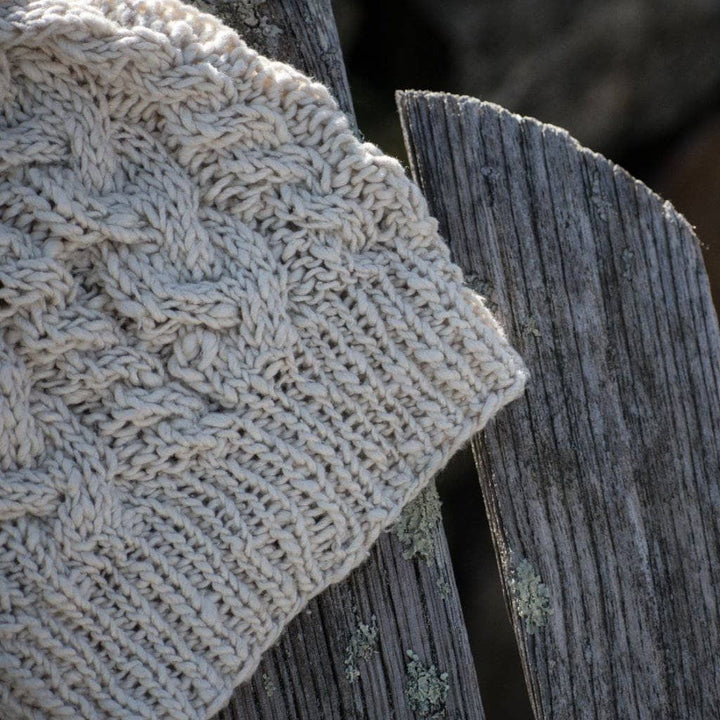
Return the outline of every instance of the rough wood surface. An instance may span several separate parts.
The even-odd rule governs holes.
[[[397,94],[412,167],[467,278],[485,291],[532,374],[525,397],[505,409],[474,442],[474,452],[536,718],[661,718],[706,720],[720,717],[720,347],[717,320],[698,243],[686,221],[646,187],[607,160],[577,145],[565,132],[471,98],[412,92]],[[551,615],[544,612],[543,588],[532,584],[534,571],[544,582]]]
[[[278,643],[266,653],[252,681],[238,688],[228,708],[216,717],[220,720],[412,720],[418,717],[408,698],[407,650],[414,650],[422,664],[448,674],[448,691],[443,718],[483,719],[479,690],[442,525],[434,530],[434,562],[404,559],[402,546],[394,534],[382,534],[368,560],[341,583],[327,589],[290,623]],[[196,4],[207,9],[210,4],[252,47],[265,54],[290,63],[327,84],[346,111],[352,113],[350,95],[329,0],[216,1]],[[372,628],[373,616],[377,627],[376,652],[355,662],[359,676],[351,683],[346,672],[347,650],[360,622]]]

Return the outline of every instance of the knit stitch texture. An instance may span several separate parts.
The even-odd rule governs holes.
[[[215,18],[174,0],[16,1],[0,5],[0,716],[4,718],[207,718],[221,708],[308,600],[361,564],[376,539],[463,444],[524,387],[527,370],[479,296],[466,286],[419,191],[396,161],[357,139],[326,88],[285,64],[260,56]]]

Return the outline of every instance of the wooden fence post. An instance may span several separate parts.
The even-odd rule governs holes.
[[[432,559],[404,559],[405,547],[394,534],[382,534],[368,559],[343,582],[327,589],[291,622],[276,645],[266,653],[253,680],[237,689],[228,708],[216,716],[220,720],[413,720],[420,717],[441,717],[480,720],[484,717],[476,677],[443,529],[440,523],[429,531]],[[352,106],[330,0],[199,0],[194,4],[218,15],[259,52],[290,63],[328,85],[341,106],[352,118]],[[423,705],[422,685],[434,681],[440,700]],[[408,657],[407,650],[414,652],[417,660]]]
[[[706,720],[720,716],[720,336],[698,242],[686,221],[670,206],[614,164],[580,146],[563,131],[468,97],[409,91],[397,96],[411,164],[459,264],[491,303],[532,374],[525,395],[499,415],[473,443],[477,466],[536,718],[609,718]]]

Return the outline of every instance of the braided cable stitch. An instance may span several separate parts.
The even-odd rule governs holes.
[[[0,695],[2,718],[208,718],[226,704],[234,688],[252,675],[262,654],[310,599],[364,561],[380,532],[492,415],[523,391],[528,372],[479,296],[466,287],[418,188],[406,177],[398,161],[357,140],[327,89],[290,67],[257,54],[217,19],[173,0],[16,0],[0,4]]]

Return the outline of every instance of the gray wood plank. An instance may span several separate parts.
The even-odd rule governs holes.
[[[423,666],[448,673],[446,702],[442,703],[443,718],[483,719],[483,713],[475,671],[442,525],[433,529],[434,547],[431,561],[403,558],[403,546],[394,534],[382,534],[367,560],[344,581],[327,589],[290,623],[276,645],[266,653],[252,681],[238,688],[228,708],[217,716],[219,720],[377,720],[408,720],[432,715],[415,712],[407,690],[412,689],[412,673],[408,673],[407,649],[415,652]],[[342,108],[352,116],[352,104],[330,0],[210,0],[196,4],[221,16],[254,48],[269,56],[288,62],[328,85]],[[348,649],[360,623],[372,629],[374,617],[378,641],[355,663],[358,677],[351,683],[347,669]]]
[[[536,718],[643,718],[704,719],[720,716],[720,336],[699,245],[688,223],[667,203],[610,161],[579,146],[566,132],[472,98],[410,91],[397,96],[412,166],[457,260],[472,281],[487,294],[532,375],[525,396],[490,423],[472,443],[508,601]]]

